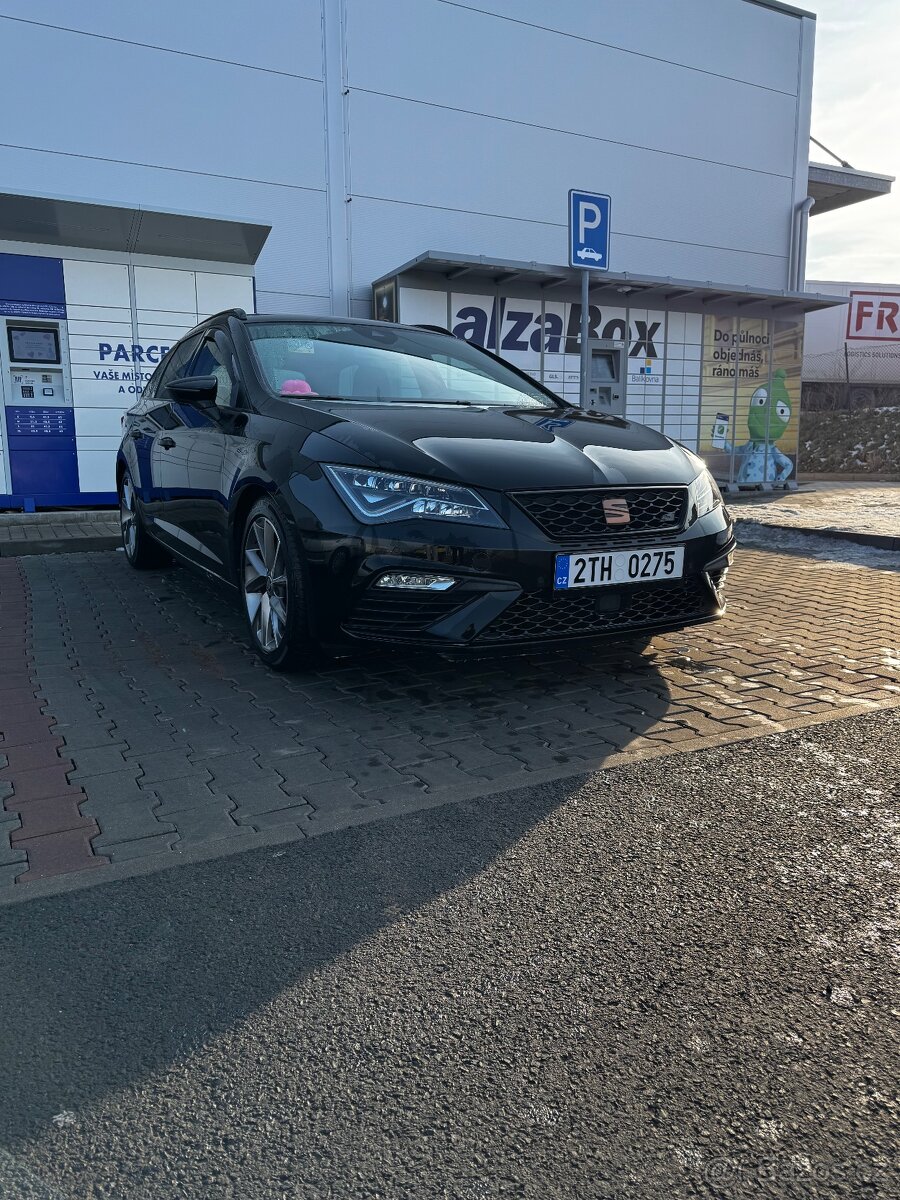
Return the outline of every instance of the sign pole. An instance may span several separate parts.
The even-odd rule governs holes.
[[[583,410],[588,410],[589,390],[589,273],[589,269],[581,269],[581,310],[580,333],[580,405]]]
[[[569,242],[568,265],[581,271],[580,373],[580,406],[586,410],[589,406],[589,387],[590,359],[588,343],[589,335],[589,316],[590,264],[594,263],[597,270],[608,270],[609,263],[611,198],[606,194],[580,192],[573,189],[569,191],[569,219],[568,228]]]

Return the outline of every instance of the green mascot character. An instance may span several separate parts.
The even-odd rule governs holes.
[[[737,477],[737,484],[750,484],[766,482],[783,483],[789,478],[793,470],[793,461],[774,444],[786,430],[792,414],[792,404],[786,384],[786,372],[781,368],[773,373],[771,389],[761,386],[752,393],[747,421],[751,441],[734,447],[725,440],[720,447],[741,457],[741,463]]]

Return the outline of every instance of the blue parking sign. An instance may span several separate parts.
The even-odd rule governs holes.
[[[606,270],[609,266],[609,246],[611,201],[609,195],[589,193],[571,190],[569,194],[569,264],[574,267]]]

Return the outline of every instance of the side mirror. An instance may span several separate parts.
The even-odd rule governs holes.
[[[173,380],[168,384],[168,391],[176,398],[184,403],[200,405],[214,402],[217,393],[218,381],[215,375],[187,377]]]

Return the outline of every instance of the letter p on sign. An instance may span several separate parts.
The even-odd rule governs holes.
[[[582,201],[579,206],[579,242],[586,243],[586,231],[598,228],[601,222],[601,211],[598,205],[589,201]]]
[[[610,213],[611,205],[610,196],[603,194],[578,192],[573,190],[569,194],[569,264],[574,267],[605,270],[609,267]]]

